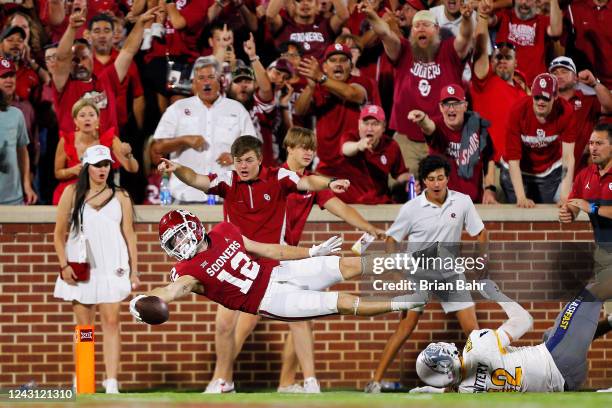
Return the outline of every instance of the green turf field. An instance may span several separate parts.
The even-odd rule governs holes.
[[[337,392],[325,392],[319,395],[281,395],[270,392],[260,392],[218,395],[204,395],[199,393],[185,392],[127,393],[116,396],[101,394],[78,397],[77,404],[71,403],[55,404],[51,403],[21,404],[13,404],[14,407],[71,407],[77,406],[96,408],[148,408],[177,407],[192,408],[210,406],[233,408],[248,407],[289,407],[293,408],[326,406],[382,408],[391,407],[438,407],[451,408],[494,407],[512,407],[529,408],[548,407],[563,408],[612,407],[612,393],[596,393],[590,392],[547,394],[490,394],[468,395],[451,394],[441,395],[413,395],[405,393],[390,393],[370,395],[355,391],[341,391]]]

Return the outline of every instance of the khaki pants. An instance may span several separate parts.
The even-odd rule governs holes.
[[[393,138],[399,145],[404,162],[410,173],[414,174],[416,180],[418,177],[418,168],[419,162],[429,154],[429,148],[425,142],[416,142],[411,140],[404,134],[396,132]]]
[[[594,269],[595,277],[596,281],[603,281],[611,278],[612,272],[612,253],[611,248],[602,249],[598,246],[595,250],[594,257]],[[604,303],[604,310],[606,314],[612,314],[612,301],[608,301]]]

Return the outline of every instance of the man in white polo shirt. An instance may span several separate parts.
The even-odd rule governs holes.
[[[408,237],[408,252],[422,249],[434,242],[445,243],[460,243],[463,229],[471,236],[476,237],[481,244],[486,245],[488,238],[487,232],[469,196],[447,188],[450,165],[444,157],[430,154],[419,163],[419,180],[427,187],[422,194],[402,206],[396,219],[387,232],[387,252],[397,252],[399,243]],[[365,392],[378,393],[381,389],[380,381],[396,354],[415,328],[422,311],[413,310],[404,315],[398,327],[386,345],[372,381],[366,387]],[[463,331],[468,335],[473,330],[478,330],[478,324],[475,312],[475,307],[468,292],[463,291],[456,293],[446,293],[441,303],[445,313],[455,313]]]
[[[257,134],[249,114],[240,102],[230,99],[221,94],[221,76],[220,63],[212,56],[197,58],[193,70],[193,97],[180,100],[172,104],[164,113],[154,134],[153,152],[160,155],[170,154],[170,159],[201,174],[219,174],[231,171],[233,160],[230,151],[232,143],[240,136]],[[175,204],[204,203],[208,197],[205,193],[181,182],[176,176],[172,175],[170,179],[170,190]]]

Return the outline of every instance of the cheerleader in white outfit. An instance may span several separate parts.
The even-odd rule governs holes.
[[[99,306],[103,336],[103,352],[107,378],[103,383],[107,393],[118,393],[117,377],[120,353],[120,338],[119,321],[120,303],[140,284],[137,272],[136,238],[133,226],[134,215],[132,202],[128,193],[114,184],[111,169],[112,158],[108,148],[101,145],[88,147],[83,158],[83,166],[76,184],[68,186],[63,193],[58,205],[54,237],[55,250],[60,263],[60,273],[55,286],[54,296],[72,302],[78,325],[93,325],[95,321],[96,304]],[[89,280],[80,280],[69,262],[89,263]]]

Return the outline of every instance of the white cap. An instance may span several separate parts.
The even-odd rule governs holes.
[[[570,58],[565,56],[561,56],[552,60],[552,62],[550,63],[548,71],[551,72],[556,68],[558,67],[562,67],[572,71],[577,74],[577,70],[574,61]]]
[[[112,164],[114,161],[111,157],[110,149],[108,147],[101,145],[95,145],[86,149],[85,153],[82,160],[84,164],[90,164],[92,165],[100,162],[105,160],[109,160]]]

